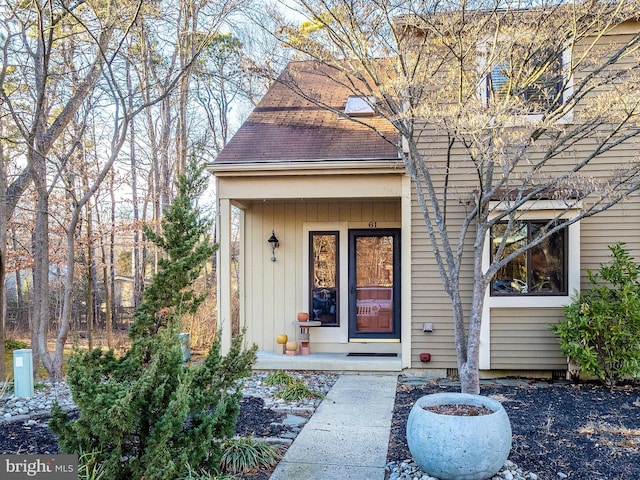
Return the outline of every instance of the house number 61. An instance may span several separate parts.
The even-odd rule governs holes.
[[[369,222],[369,228],[376,228],[377,224],[377,222],[371,221],[373,222]]]

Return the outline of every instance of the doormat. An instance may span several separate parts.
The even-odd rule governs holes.
[[[358,352],[354,353],[348,353],[347,356],[358,357],[397,357],[397,353],[373,353],[361,352]]]

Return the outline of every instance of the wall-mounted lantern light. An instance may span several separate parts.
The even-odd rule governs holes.
[[[271,260],[275,262],[276,260],[275,254],[275,250],[279,247],[279,241],[277,237],[276,238],[275,233],[276,232],[272,231],[272,234],[268,241],[272,249],[272,255]]]

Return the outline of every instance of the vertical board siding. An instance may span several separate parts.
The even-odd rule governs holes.
[[[297,332],[292,322],[296,320],[296,313],[302,309],[304,298],[302,271],[305,254],[303,250],[303,223],[308,222],[349,222],[356,228],[363,228],[363,222],[386,222],[396,227],[401,227],[401,206],[399,200],[381,200],[377,201],[357,201],[253,202],[245,213],[247,251],[244,266],[246,288],[244,301],[246,314],[245,323],[248,327],[248,342],[257,344],[261,350],[275,350],[275,336],[285,334],[294,339]],[[280,246],[276,251],[276,262],[271,261],[271,250],[267,242],[273,230],[280,242]]]

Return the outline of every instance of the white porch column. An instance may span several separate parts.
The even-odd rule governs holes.
[[[412,284],[411,280],[412,276],[411,265],[411,227],[412,223],[411,214],[411,181],[409,175],[404,175],[402,179],[401,212],[402,223],[401,238],[401,283],[402,287],[401,294],[401,326],[402,358],[402,368],[411,368],[412,336]]]
[[[232,321],[231,260],[231,203],[229,199],[218,199],[218,238],[219,248],[217,258],[217,328],[222,334],[221,345],[221,350],[224,355],[230,350],[232,335]]]

